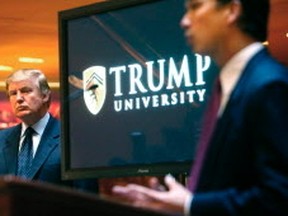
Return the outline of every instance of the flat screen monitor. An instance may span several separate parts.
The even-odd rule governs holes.
[[[91,178],[130,176],[176,174],[184,174],[188,172],[194,155],[194,151],[199,134],[202,114],[208,97],[210,93],[210,87],[217,70],[210,58],[192,52],[185,40],[183,31],[180,26],[180,21],[185,11],[184,0],[113,0],[59,12],[60,66],[62,141],[62,174],[64,179]]]

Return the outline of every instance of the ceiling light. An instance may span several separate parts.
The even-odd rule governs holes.
[[[14,68],[10,66],[0,65],[0,71],[12,71],[13,69]]]
[[[59,89],[60,85],[60,83],[58,82],[49,82],[49,86],[50,88]]]
[[[19,60],[19,62],[26,63],[35,63],[39,64],[44,63],[44,60],[40,58],[36,58],[26,57],[21,57],[17,60]]]

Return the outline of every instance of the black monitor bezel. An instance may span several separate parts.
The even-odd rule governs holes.
[[[99,13],[103,13],[128,7],[139,6],[145,4],[162,1],[164,0],[112,0],[110,1],[97,3],[77,8],[75,8],[59,12],[58,16],[59,36],[60,73],[60,94],[61,116],[61,146],[62,150],[61,157],[61,166],[62,178],[66,180],[84,178],[118,177],[133,176],[151,176],[162,175],[169,173],[185,175],[188,173],[191,166],[191,161],[164,163],[144,165],[130,165],[118,167],[111,167],[87,169],[75,169],[71,168],[69,155],[70,149],[69,142],[70,144],[69,131],[69,119],[66,114],[69,113],[69,101],[67,100],[68,90],[68,59],[67,52],[69,48],[67,44],[68,33],[67,32],[67,23],[71,20],[93,15]]]

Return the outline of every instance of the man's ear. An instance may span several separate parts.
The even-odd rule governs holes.
[[[50,94],[52,93],[44,93],[46,94],[42,94],[43,100],[44,102],[48,102],[50,97]]]
[[[229,24],[236,23],[239,18],[242,12],[242,5],[240,1],[238,0],[232,0],[230,4],[228,6],[228,11],[227,9],[228,16],[227,20]]]

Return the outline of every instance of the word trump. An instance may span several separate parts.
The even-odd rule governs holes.
[[[114,103],[114,109],[118,112],[123,110],[127,111],[135,109],[148,108],[154,108],[168,106],[174,106],[178,104],[192,103],[196,101],[203,102],[206,90],[203,86],[205,87],[204,72],[208,70],[211,64],[211,59],[206,56],[204,57],[198,54],[195,54],[196,63],[195,74],[195,80],[192,79],[188,56],[185,54],[178,67],[173,58],[171,57],[168,62],[164,59],[161,59],[156,62],[152,61],[145,62],[144,66],[137,64],[132,64],[125,66],[111,67],[109,71],[109,75],[113,75],[115,80]],[[126,86],[126,93],[124,90],[123,85],[123,76],[129,76],[129,87]]]

